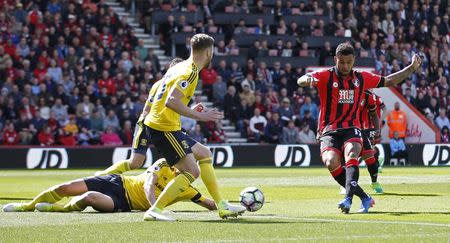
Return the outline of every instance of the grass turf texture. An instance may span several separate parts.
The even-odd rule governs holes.
[[[248,186],[257,186],[265,193],[266,203],[260,211],[253,213],[248,212],[238,219],[220,220],[216,212],[209,212],[191,203],[185,202],[174,205],[168,208],[179,221],[174,223],[162,222],[144,222],[142,212],[108,214],[96,213],[91,209],[81,213],[0,213],[0,242],[59,242],[64,241],[87,242],[140,242],[207,241],[230,242],[281,242],[314,241],[381,241],[398,242],[403,239],[409,242],[447,242],[450,238],[450,168],[401,168],[385,168],[379,180],[385,188],[386,195],[373,195],[377,203],[368,214],[354,214],[361,204],[356,197],[350,215],[344,215],[339,212],[336,205],[344,197],[338,194],[339,188],[324,168],[274,169],[270,168],[216,169],[224,196],[233,201],[237,201],[239,191]],[[0,172],[0,204],[28,200],[47,187],[69,180],[94,174],[94,170],[7,170]],[[360,183],[366,191],[371,192],[367,170],[361,167]],[[199,179],[195,184],[202,192],[207,192]]]

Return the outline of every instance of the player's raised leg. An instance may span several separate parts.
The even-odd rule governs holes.
[[[197,164],[193,154],[189,153],[182,158],[174,165],[180,172],[165,188],[161,193],[155,203],[144,215],[144,220],[175,221],[167,216],[162,215],[163,210],[170,202],[174,201],[181,192],[185,191],[194,180],[199,177],[200,171]]]
[[[237,214],[242,214],[246,210],[244,206],[239,205],[235,205],[231,204],[224,200],[220,192],[219,186],[215,172],[212,162],[212,155],[210,150],[205,146],[197,142],[192,148],[195,157],[198,161],[200,169],[200,176],[208,191],[213,198],[216,204],[221,218],[225,218],[231,216],[235,216],[237,212]]]
[[[64,197],[79,195],[87,192],[87,188],[86,184],[83,179],[79,179],[73,181],[54,186],[42,192],[38,195],[31,201],[27,203],[11,203],[4,206],[3,211],[8,212],[15,212],[34,211],[37,203],[45,202],[48,203],[54,203],[60,201]]]

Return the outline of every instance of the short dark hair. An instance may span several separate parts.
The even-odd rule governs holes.
[[[178,57],[174,57],[176,58],[172,59],[169,65],[169,67],[175,66],[177,64],[183,61],[183,59]]]
[[[344,42],[346,43],[342,43],[337,46],[335,54],[336,56],[341,55],[354,55],[354,48],[352,44],[348,42]]]
[[[202,51],[208,48],[211,48],[214,44],[214,38],[206,34],[196,34],[191,38],[190,43],[193,51]]]

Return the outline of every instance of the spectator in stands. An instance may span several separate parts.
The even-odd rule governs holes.
[[[171,34],[174,33],[178,32],[181,30],[181,26],[177,23],[175,22],[175,18],[173,15],[169,15],[166,22],[162,23],[159,27],[159,31],[161,36],[160,41],[160,43],[165,52],[166,55],[170,55],[171,51],[172,40],[171,39]]]
[[[435,123],[437,127],[441,130],[445,127],[449,128],[450,126],[450,121],[448,117],[447,116],[446,109],[441,108],[439,112],[439,116],[435,119]]]
[[[277,144],[281,141],[280,140],[283,130],[283,125],[281,121],[280,122],[280,117],[278,113],[274,112],[276,113],[273,113],[271,118],[268,122],[265,128],[265,135],[264,135],[266,142],[270,143]]]
[[[229,43],[226,47],[226,51],[227,55],[235,56],[239,55],[239,48],[236,44],[236,41],[233,39],[232,38],[229,42]]]
[[[246,100],[240,100],[240,105],[237,109],[237,119],[236,126],[239,131],[240,131],[241,135],[241,136],[246,137],[247,135],[247,127],[249,126],[249,122],[253,114],[252,108],[249,106]]]
[[[236,94],[236,90],[235,86],[229,86],[227,90],[227,93],[224,98],[224,104],[223,108],[225,116],[230,118],[234,124],[237,120],[237,109],[240,103],[240,99],[238,95]]]
[[[394,110],[393,110],[388,114],[387,119],[387,124],[389,127],[389,137],[392,138],[394,137],[394,133],[397,132],[399,138],[403,139],[406,137],[407,123],[407,117],[405,112],[401,110],[400,109],[400,104],[401,103],[397,102],[394,105]]]
[[[231,71],[232,70],[228,69],[226,60],[222,60],[219,62],[219,66],[216,71],[220,77],[221,76],[224,80],[229,80],[231,76]]]
[[[88,95],[84,95],[83,98],[83,102],[78,104],[76,107],[76,115],[77,117],[81,117],[83,116],[87,118],[92,114],[92,111],[94,108],[93,102],[92,104]]]
[[[408,158],[408,155],[404,141],[400,136],[399,131],[398,133],[397,131],[393,133],[393,137],[390,140],[390,146],[391,154],[391,158],[395,158],[399,160],[399,161],[403,160],[405,165]]]
[[[441,143],[448,143],[450,142],[450,138],[449,129],[447,126],[444,126],[441,130]]]
[[[219,121],[217,121],[212,131],[211,132],[211,138],[210,142],[215,143],[226,143],[227,141],[227,137],[223,129],[222,128],[222,123]]]
[[[239,96],[241,101],[242,100],[244,99],[246,100],[248,105],[252,107],[255,102],[255,97],[254,92],[250,89],[250,85],[246,82],[242,82],[242,91]]]
[[[217,81],[218,74],[217,72],[213,67],[211,63],[208,67],[209,68],[204,68],[204,69],[200,71],[200,75],[202,82],[202,88],[206,95],[211,99],[212,97],[212,88],[213,84]]]
[[[3,144],[4,145],[15,145],[19,144],[20,140],[19,134],[15,131],[15,128],[13,123],[9,123],[6,127],[5,132],[4,130],[2,138]]]
[[[52,106],[51,111],[52,112],[55,114],[55,117],[58,122],[61,126],[64,126],[66,123],[68,119],[68,115],[67,108],[64,104],[63,106],[62,100],[59,98],[58,97],[55,101],[55,104]],[[45,102],[45,100],[42,101]]]
[[[305,101],[300,110],[300,118],[303,118],[305,115],[305,111],[310,111],[313,119],[316,120],[317,120],[319,111],[318,112],[318,108],[316,104],[317,103],[313,103],[311,97],[307,96],[306,95]]]
[[[21,115],[20,113],[20,118],[18,122],[16,124],[16,128],[19,133],[20,141],[21,144],[25,145],[30,144],[36,132],[34,126],[30,127],[31,123],[30,122],[27,118],[26,114],[22,113]]]
[[[265,117],[263,115],[262,117],[260,111],[257,107],[254,111],[254,116],[250,119],[249,126],[249,135],[253,136],[255,141],[255,142],[259,142],[263,139],[264,133],[265,128],[267,124],[267,121]]]
[[[55,140],[50,127],[46,126],[44,126],[38,135],[38,141],[41,147],[42,146],[50,146],[55,145]]]
[[[227,84],[227,86],[234,85],[240,85],[240,82],[244,79],[244,75],[242,69],[237,62],[232,62],[231,67],[231,69],[230,80],[225,80],[225,81]]]
[[[406,88],[405,91],[404,96],[405,98],[411,105],[416,106],[416,100],[413,96],[412,94],[412,90],[410,88]]]
[[[221,107],[223,106],[224,98],[226,94],[227,90],[227,84],[224,82],[222,77],[218,75],[217,80],[213,85],[212,90],[213,88],[213,97],[214,103],[217,107]]]
[[[91,124],[91,128],[94,133],[102,131],[104,131],[104,119],[99,111],[95,108],[90,118]]]
[[[327,58],[332,58],[334,55],[334,53],[331,47],[331,45],[329,41],[326,41],[324,44],[323,48],[321,48],[319,55],[319,65],[321,66],[325,65],[325,60],[326,62]]]
[[[281,137],[280,142],[284,144],[296,144],[300,143],[299,131],[297,127],[295,127],[295,124],[293,120],[289,120],[287,124],[289,124],[287,126],[283,127],[283,129]]]
[[[248,75],[247,73],[246,79],[244,79],[241,83],[241,87],[243,88],[244,86],[248,86],[252,92],[255,92],[256,90],[256,83],[252,74],[250,72]]]
[[[133,140],[133,132],[132,128],[131,121],[127,120],[124,123],[123,128],[120,132],[119,136],[124,145],[131,145]]]
[[[234,35],[236,36],[241,34],[245,34],[247,33],[247,29],[245,20],[244,19],[240,19],[237,27],[235,27],[234,31]]]
[[[289,40],[287,41],[286,41],[285,45],[282,50],[281,56],[284,57],[292,57],[293,53],[293,46],[291,41]]]
[[[119,130],[120,126],[118,117],[117,116],[115,111],[111,109],[111,110],[108,111],[108,115],[105,118],[103,122],[103,125],[104,127],[113,129],[115,131]]]
[[[79,130],[79,129],[76,123],[76,117],[74,115],[70,115],[69,117],[69,121],[64,127],[64,131],[65,133],[69,133],[75,136],[78,134]]]
[[[116,146],[121,145],[123,144],[118,134],[114,132],[114,128],[110,126],[107,126],[105,133],[101,135],[101,142],[103,145],[110,146]]]
[[[273,81],[272,76],[270,71],[267,67],[266,63],[264,61],[260,61],[257,70],[257,79],[261,80],[265,85],[272,85],[273,83]]]
[[[315,53],[311,50],[310,50],[307,42],[305,41],[304,40],[301,44],[301,48],[298,55],[301,57],[315,57]]]
[[[83,127],[82,126],[81,131],[78,135],[78,144],[83,146],[92,145],[98,143],[96,140],[96,137],[93,132],[92,132],[85,127]]]
[[[47,123],[47,121],[41,117],[40,112],[38,109],[35,113],[35,117],[33,117],[30,121],[30,122],[34,127],[37,131],[41,131],[42,127]]]
[[[194,129],[190,134],[195,141],[199,141],[201,143],[205,144],[207,140],[204,135],[201,128],[200,124],[196,124]]]
[[[317,141],[314,133],[310,128],[308,123],[306,123],[302,125],[299,135],[299,142],[302,144],[312,144],[317,143]]]
[[[217,56],[226,56],[230,54],[227,52],[227,48],[225,44],[225,41],[224,40],[220,40],[217,45],[217,46],[214,47],[214,55]]]
[[[289,98],[286,97],[282,99],[282,103],[278,110],[278,112],[281,118],[282,122],[284,126],[287,125],[288,121],[295,119],[294,112],[290,102]]]

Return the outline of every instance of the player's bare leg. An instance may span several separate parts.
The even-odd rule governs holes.
[[[350,200],[350,203],[355,194],[361,198],[362,203],[361,208],[357,211],[363,213],[368,213],[369,208],[373,206],[375,202],[370,196],[366,194],[358,184],[359,174],[359,163],[357,159],[361,153],[362,145],[357,142],[350,142],[344,145],[344,153],[346,164],[346,190],[347,194],[343,202]]]
[[[36,209],[42,212],[62,212],[79,211],[83,211],[86,207],[91,206],[96,210],[102,212],[114,212],[114,203],[112,198],[99,192],[89,191],[73,198],[65,205],[54,204],[48,203],[39,203],[36,205]]]
[[[377,181],[379,164],[377,160],[375,159],[373,151],[370,151],[360,157],[365,161],[369,173],[371,178],[371,184],[372,188],[376,193],[380,194],[384,193],[380,183]]]
[[[130,159],[120,161],[112,165],[106,169],[102,171],[95,172],[95,176],[98,176],[110,174],[121,174],[127,171],[136,169],[141,168],[145,160],[146,156],[138,153],[132,152],[131,157]]]
[[[79,179],[54,186],[42,192],[34,198],[31,202],[25,203],[11,203],[4,206],[3,210],[6,212],[17,212],[30,211],[34,211],[36,204],[43,202],[50,203],[54,203],[60,201],[64,197],[80,195],[87,192],[87,187],[83,179]]]
[[[191,153],[185,156],[174,165],[180,172],[175,178],[170,181],[158,198],[155,203],[144,215],[144,220],[148,221],[152,220],[165,221],[174,221],[174,219],[168,217],[162,214],[163,209],[171,202],[195,180],[200,175],[200,171],[193,154]]]
[[[197,142],[192,148],[195,157],[198,161],[201,173],[200,174],[202,180],[211,196],[212,196],[216,204],[219,211],[219,215],[221,218],[234,217],[246,211],[245,207],[238,205],[229,204],[226,200],[224,200],[220,192],[218,183],[217,179],[212,162],[212,155],[209,149],[205,146]]]

